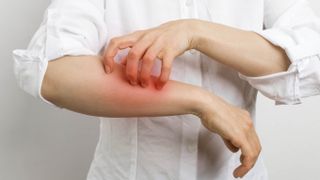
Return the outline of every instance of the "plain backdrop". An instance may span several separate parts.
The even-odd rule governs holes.
[[[98,138],[99,119],[51,107],[31,97],[18,88],[12,70],[13,61],[11,51],[16,48],[25,48],[41,22],[44,11],[50,0],[30,0],[26,1],[16,0],[0,0],[0,7],[0,88],[0,180],[85,180]],[[294,106],[275,106],[273,102],[259,95],[257,106],[257,129],[262,141],[264,158],[269,171],[270,180],[315,180],[320,179],[320,122],[319,115],[320,97],[308,98],[302,105]],[[316,10],[320,11],[320,0],[310,0]]]

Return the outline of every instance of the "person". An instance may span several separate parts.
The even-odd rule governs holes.
[[[100,117],[100,137],[88,175],[87,180],[134,180],[164,179],[199,180],[217,179],[229,180],[239,177],[250,180],[268,180],[266,169],[260,156],[261,146],[254,128],[255,120],[255,104],[257,91],[274,100],[278,104],[300,104],[303,98],[319,94],[320,72],[320,21],[305,0],[256,0],[252,1],[206,0],[155,0],[151,1],[111,0],[53,0],[46,12],[44,20],[27,48],[14,51],[14,69],[20,87],[32,95],[52,105],[82,113]]]

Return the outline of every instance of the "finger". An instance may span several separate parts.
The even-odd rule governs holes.
[[[149,48],[145,54],[142,59],[142,64],[141,68],[140,79],[142,87],[147,87],[149,83],[151,73],[154,62],[157,56],[161,50],[162,46],[162,43],[158,42],[156,42],[150,47]]]
[[[113,69],[114,65],[114,58],[117,54],[119,50],[128,48],[133,46],[132,45],[140,38],[140,34],[136,33],[133,33],[131,34],[111,39],[104,52],[103,58],[106,72],[109,73],[111,73]]]
[[[234,177],[242,177],[246,174],[247,174],[249,170],[253,167],[257,159],[257,156],[252,149],[253,148],[249,142],[245,141],[245,143],[243,143],[240,149],[241,149],[241,153],[242,151],[240,162],[241,160],[241,165],[235,169],[234,173]]]
[[[127,77],[129,81],[132,85],[137,85],[137,77],[139,65],[140,58],[141,59],[149,47],[152,43],[152,41],[148,40],[143,38],[135,44],[129,52],[128,55],[126,65],[126,71]]]
[[[237,152],[238,152],[239,148],[235,146],[228,140],[223,138],[223,140],[225,144],[230,151],[234,153]]]
[[[255,140],[257,145],[258,153],[259,156],[262,150],[262,146],[259,139],[258,135],[256,133],[255,138]]]
[[[164,52],[164,55],[162,60],[161,73],[157,83],[157,89],[162,89],[164,86],[168,81],[170,76],[171,70],[172,62],[174,58],[175,57],[168,52]]]
[[[254,128],[253,128],[251,132],[252,135],[250,136],[251,138],[250,142],[251,141],[253,145],[251,146],[254,146],[254,153],[256,157],[256,162],[261,152],[262,147],[261,146],[259,138]]]
[[[259,156],[259,155],[261,151],[261,145],[257,134],[255,130],[254,125],[251,119],[249,120],[248,120],[245,126],[246,128],[245,127],[247,134],[246,132],[246,137],[248,141],[251,145],[253,153],[257,156]]]
[[[126,66],[127,62],[127,56],[125,56],[120,60],[120,64],[124,66]]]

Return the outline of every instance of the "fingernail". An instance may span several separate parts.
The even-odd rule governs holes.
[[[160,84],[156,84],[156,88],[159,90],[161,90],[163,86]]]
[[[135,86],[136,85],[137,85],[136,81],[132,80],[130,80],[130,83]]]
[[[147,87],[148,85],[148,83],[144,81],[141,82],[142,87]]]
[[[111,73],[111,68],[108,66],[106,66],[106,72],[107,74]]]

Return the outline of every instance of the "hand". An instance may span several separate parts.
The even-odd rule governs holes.
[[[209,130],[220,135],[223,139],[226,145],[231,151],[235,153],[240,149],[241,151],[241,155],[240,159],[241,165],[235,169],[234,173],[234,177],[243,177],[254,165],[261,151],[261,146],[257,135],[254,128],[250,115],[247,111],[231,105],[227,103],[220,98],[211,94],[209,98],[207,98],[206,102],[197,115],[201,120],[202,124]]]
[[[139,80],[142,87],[147,87],[150,80],[150,74],[156,57],[162,61],[161,74],[156,84],[158,89],[161,89],[169,79],[173,59],[186,51],[192,48],[192,40],[194,31],[192,29],[192,23],[197,20],[175,20],[177,21],[172,21],[151,29],[138,31],[132,33],[124,36],[113,38],[105,49],[104,56],[104,63],[107,74],[108,73],[112,72],[114,64],[114,58],[120,49],[131,48],[127,56],[121,62],[126,65],[126,74],[129,81],[132,85],[137,85]],[[138,68],[141,60],[141,71],[138,73]]]

